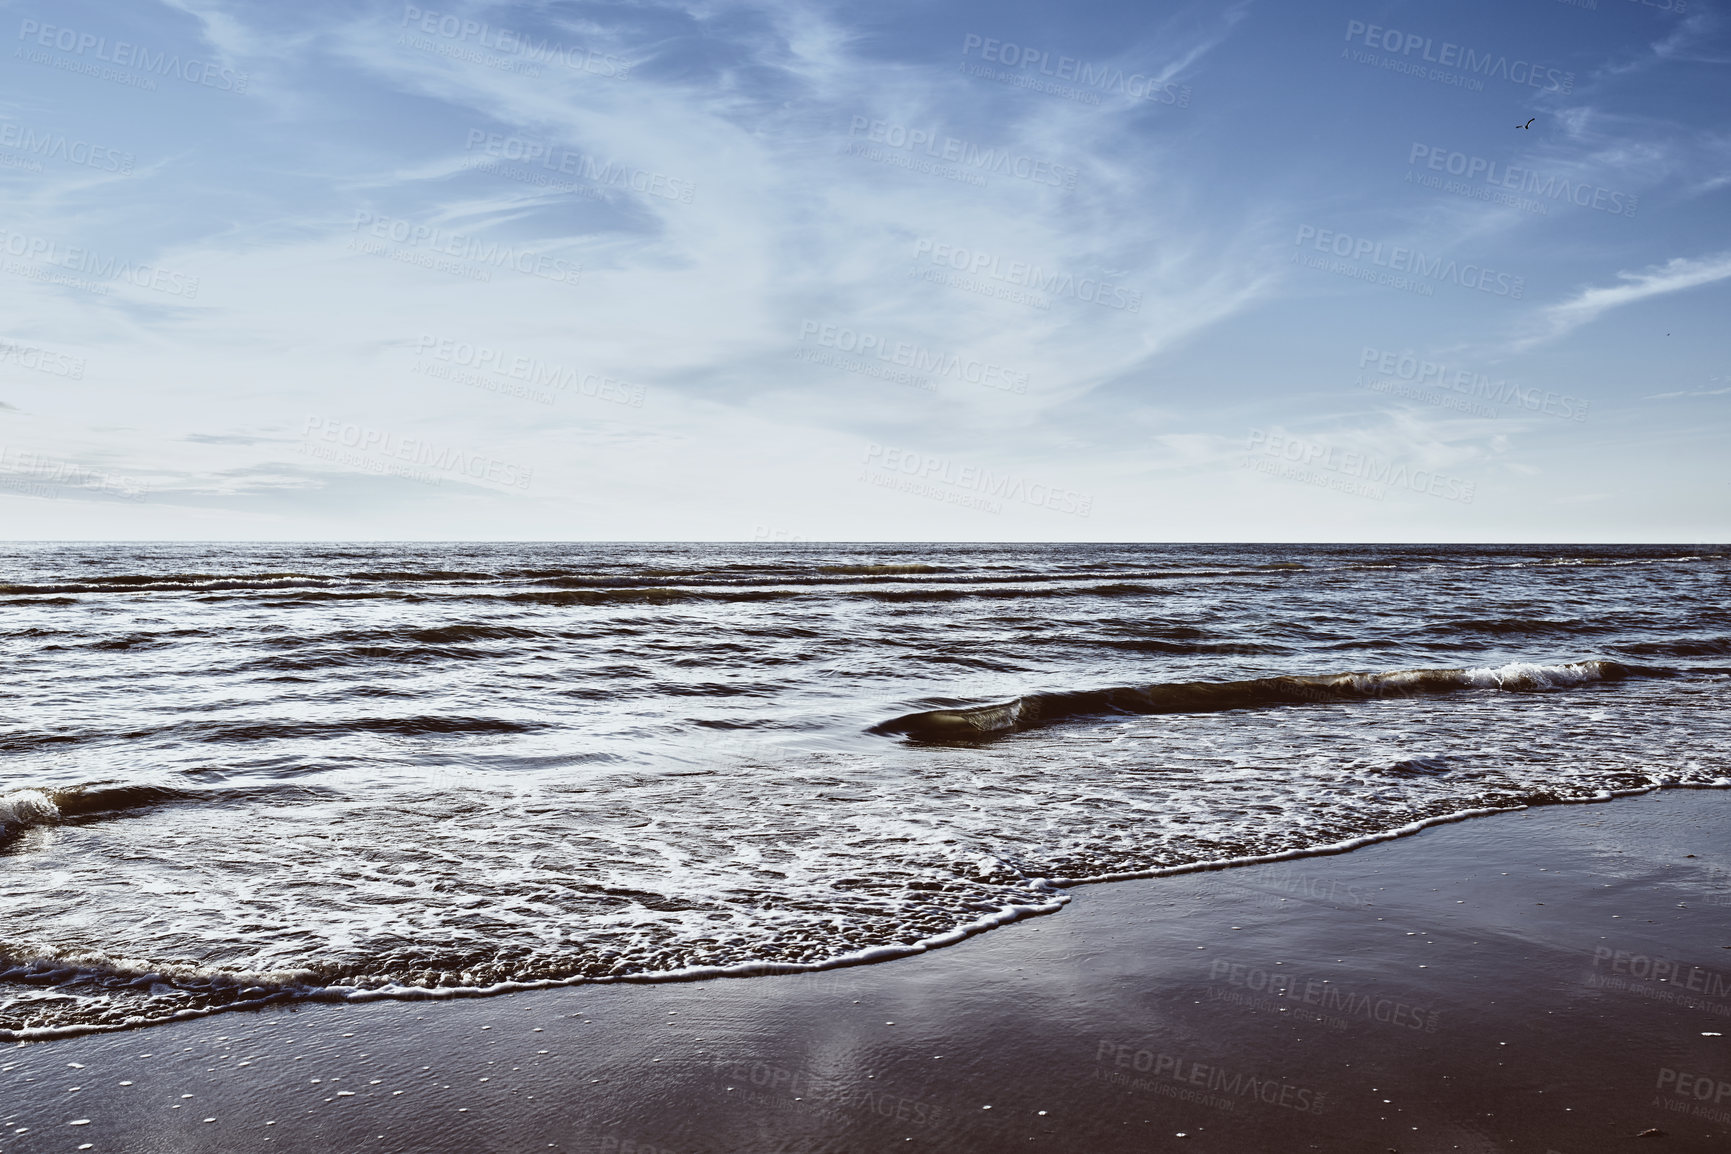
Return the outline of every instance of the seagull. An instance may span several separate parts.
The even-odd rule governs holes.
[[[1536,119],[1536,117],[1529,119],[1526,123],[1516,127],[1530,130],[1530,126]]]

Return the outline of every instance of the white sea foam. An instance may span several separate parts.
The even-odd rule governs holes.
[[[55,822],[60,816],[59,809],[47,793],[36,789],[19,789],[0,794],[0,834],[34,825]]]
[[[1481,667],[1464,670],[1464,677],[1469,684],[1485,688],[1512,689],[1554,688],[1581,685],[1603,680],[1606,672],[1606,663],[1601,661],[1582,661],[1559,664],[1544,664],[1529,662],[1513,662],[1495,667]]]
[[[445,998],[577,982],[663,981],[794,972],[903,957],[1057,906],[1074,884],[1343,850],[1470,814],[1654,788],[1723,786],[1731,772],[1731,722],[1721,670],[1636,668],[1731,652],[1722,558],[1569,566],[1500,551],[991,547],[417,546],[0,549],[11,584],[0,658],[10,662],[13,726],[0,732],[11,790],[0,794],[0,879],[9,898],[0,959],[0,1026],[16,1038],[123,1027],[282,998]],[[886,716],[938,705],[973,732],[950,746],[868,734]]]

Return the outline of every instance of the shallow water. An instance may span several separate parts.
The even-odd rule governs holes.
[[[1067,882],[1353,842],[1453,814],[1666,785],[1731,785],[1731,554],[1694,547],[884,546],[803,545],[12,546],[0,554],[0,640],[10,671],[0,732],[0,1037],[131,1024],[263,998],[470,990],[505,982],[634,976],[887,955],[1060,902]]]

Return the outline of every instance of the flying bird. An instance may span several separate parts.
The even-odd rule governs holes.
[[[1529,119],[1526,123],[1516,127],[1520,128],[1530,130],[1530,126],[1536,119],[1536,117]]]

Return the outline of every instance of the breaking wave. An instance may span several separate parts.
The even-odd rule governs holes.
[[[1403,670],[1383,673],[1356,672],[1319,676],[1287,676],[1223,682],[1188,682],[1026,695],[1004,703],[958,708],[941,708],[907,714],[875,725],[868,732],[931,741],[992,737],[1087,717],[1117,713],[1149,714],[1211,712],[1272,706],[1344,702],[1478,690],[1538,692],[1638,676],[1668,676],[1669,669],[1637,667],[1605,659],[1559,664],[1516,662],[1496,667]]]

